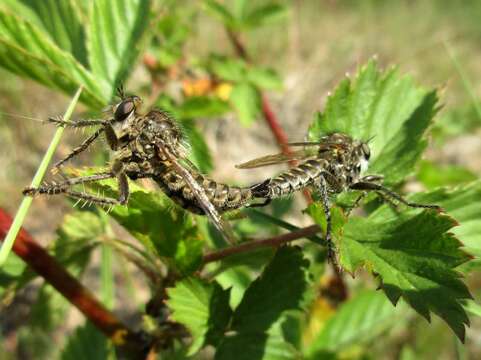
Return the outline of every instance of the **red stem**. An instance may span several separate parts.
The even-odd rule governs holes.
[[[91,292],[82,285],[71,275],[66,271],[64,267],[45,251],[33,238],[29,233],[22,228],[19,233],[13,246],[13,251],[29,265],[35,272],[41,276],[60,293],[72,304],[76,307],[101,331],[117,346],[127,351],[136,357],[141,357],[147,344],[140,337],[140,336],[129,329],[123,324],[107,309],[95,298]],[[4,239],[12,222],[11,216],[4,210],[0,208],[0,239]]]
[[[250,251],[265,247],[277,247],[287,242],[293,241],[302,238],[311,236],[321,231],[321,228],[317,225],[311,225],[311,226],[270,238],[246,242],[239,245],[226,248],[206,254],[203,258],[203,264],[204,264],[220,260],[224,258],[232,255]]]

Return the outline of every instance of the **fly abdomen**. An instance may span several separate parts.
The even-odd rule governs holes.
[[[232,186],[226,184],[218,183],[206,177],[199,173],[192,173],[192,176],[205,192],[209,200],[219,212],[225,212],[231,210],[237,209],[245,205],[248,201],[252,199],[252,194],[251,189]],[[154,179],[162,189],[166,195],[183,208],[197,214],[204,214],[204,211],[193,191],[183,178],[172,168],[164,173],[157,175]]]
[[[322,159],[311,159],[299,165],[280,174],[274,178],[264,181],[263,183],[257,184],[251,187],[253,197],[260,198],[271,198],[269,199],[285,196],[304,188],[314,183],[327,166],[328,164],[326,160]]]

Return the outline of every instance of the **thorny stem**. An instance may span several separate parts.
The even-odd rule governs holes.
[[[277,247],[285,243],[293,241],[302,238],[311,236],[321,231],[321,228],[317,225],[313,225],[288,233],[268,238],[243,243],[239,245],[230,247],[216,251],[211,252],[203,256],[203,263],[204,265],[208,263],[217,261],[229,256],[246,252],[253,251],[260,248],[269,247]]]
[[[28,232],[21,228],[17,236],[12,250],[29,265],[35,272],[41,276],[81,312],[101,331],[117,346],[128,353],[133,357],[140,358],[143,354],[148,345],[142,337],[128,328],[97,300],[92,293],[81,284],[70,274],[66,271],[64,267],[45,251],[33,238]],[[3,239],[7,230],[11,227],[12,219],[4,210],[0,208],[0,238]]]

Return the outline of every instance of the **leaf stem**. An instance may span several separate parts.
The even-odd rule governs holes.
[[[309,237],[321,231],[321,228],[317,225],[312,225],[307,227],[288,233],[264,239],[262,239],[246,242],[239,245],[230,247],[216,251],[211,252],[204,255],[203,260],[204,265],[211,262],[219,261],[226,257],[245,252],[253,251],[260,248],[267,247],[277,247],[285,243],[300,239],[301,238]]]
[[[4,264],[11,250],[16,237],[24,221],[33,199],[32,197],[26,196],[23,199],[16,214],[13,222],[6,236],[0,249],[0,267]],[[58,127],[46,152],[43,158],[31,183],[31,187],[38,187],[40,184],[46,172],[51,159],[59,143],[65,127]],[[72,99],[64,115],[64,120],[68,121],[70,118],[77,103],[83,88],[80,87]]]

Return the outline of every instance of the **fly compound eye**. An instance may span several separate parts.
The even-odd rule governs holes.
[[[124,120],[135,111],[136,107],[136,99],[134,98],[129,98],[119,103],[119,104],[116,109],[114,115],[114,120],[117,121],[122,121]]]
[[[364,156],[366,160],[369,160],[370,156],[371,155],[369,146],[365,143],[364,143],[361,145]]]

